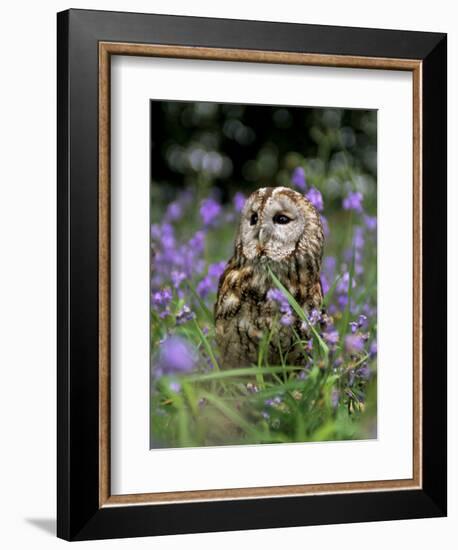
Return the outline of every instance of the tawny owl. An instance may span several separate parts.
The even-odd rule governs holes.
[[[297,364],[301,356],[293,330],[300,330],[300,321],[295,317],[292,326],[285,326],[278,322],[279,314],[279,304],[271,299],[273,293],[269,291],[275,287],[268,268],[272,271],[306,311],[321,308],[322,298],[320,275],[324,238],[320,215],[310,201],[298,192],[284,187],[258,189],[248,198],[242,212],[238,233],[235,242],[235,251],[220,279],[215,309],[216,336],[223,368],[234,368],[257,364],[259,345],[264,335],[270,335],[268,358],[270,365],[279,365],[281,356],[291,364]]]

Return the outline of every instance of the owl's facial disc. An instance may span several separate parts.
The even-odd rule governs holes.
[[[282,188],[266,188],[254,193],[248,200],[242,213],[240,237],[243,251],[245,257],[252,260],[257,259],[269,259],[275,262],[280,262],[293,253],[299,240],[303,234],[305,226],[305,214],[292,191]]]

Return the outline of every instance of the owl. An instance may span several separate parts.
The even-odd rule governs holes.
[[[270,365],[281,365],[281,359],[293,365],[303,361],[303,352],[294,336],[294,331],[301,333],[301,321],[293,316],[292,324],[278,322],[281,315],[278,301],[271,299],[275,286],[269,271],[273,272],[306,312],[321,308],[322,292],[320,273],[324,242],[323,229],[319,213],[307,198],[292,189],[281,187],[260,188],[248,197],[242,212],[233,255],[219,281],[217,297],[214,310],[217,342],[220,351],[222,368],[234,368],[257,364],[260,343],[263,338],[268,338],[267,357]]]

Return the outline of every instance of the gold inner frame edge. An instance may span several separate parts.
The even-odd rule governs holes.
[[[421,445],[422,413],[421,395],[422,391],[421,344],[422,340],[421,297],[422,275],[421,271],[422,259],[421,225],[422,215],[421,185],[422,179],[421,155],[422,119],[422,64],[421,60],[270,51],[109,42],[99,42],[99,113],[98,117],[99,137],[99,296],[99,507],[130,505],[176,503],[261,498],[304,496],[309,495],[422,489],[422,449]],[[413,330],[413,477],[409,479],[377,480],[358,482],[333,483],[204,490],[152,493],[111,495],[110,486],[110,134],[111,55],[139,56],[281,64],[410,71],[413,76]]]

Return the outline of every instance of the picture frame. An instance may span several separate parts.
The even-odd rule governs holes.
[[[58,122],[57,135],[58,243],[58,509],[57,536],[67,540],[79,540],[326,524],[445,516],[447,507],[446,466],[446,159],[447,122],[446,117],[446,34],[341,27],[78,10],[68,10],[57,15]],[[413,379],[413,474],[411,479],[206,490],[168,493],[111,495],[110,484],[110,162],[110,60],[115,55],[366,69],[410,71],[413,79]]]

